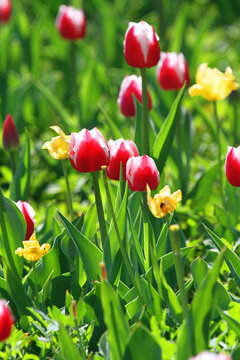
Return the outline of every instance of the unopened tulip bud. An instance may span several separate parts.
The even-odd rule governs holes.
[[[9,0],[0,0],[0,22],[7,22],[9,19],[11,15],[11,7],[12,9],[11,1]]]
[[[115,141],[114,141],[110,139],[108,143],[108,145],[110,153],[110,160],[109,164],[106,169],[108,177],[114,180],[119,180],[120,174],[120,169],[122,163],[123,173],[123,180],[126,180],[126,164],[128,160],[131,156],[139,156],[138,150],[136,145],[135,144],[132,140],[124,140],[121,138]]]
[[[123,80],[121,84],[121,85],[118,98],[118,103],[120,110],[124,116],[131,117],[131,116],[135,116],[136,112],[136,107],[134,101],[134,96],[141,105],[142,103],[142,78],[135,75],[130,75],[132,76],[127,75]],[[147,91],[148,99],[148,108],[150,112],[152,105],[152,103],[149,91]]]
[[[142,68],[146,67],[149,68],[156,65],[158,63],[160,55],[159,39],[153,27],[147,23],[143,21],[138,23],[130,22],[127,30],[125,35],[124,44],[124,55],[127,62],[130,66],[135,67]]]
[[[61,5],[59,9],[59,12],[56,19],[56,26],[59,32],[63,38],[70,40],[74,40],[79,39],[84,37],[86,33],[86,17],[84,11],[81,9],[77,9],[72,6]]]
[[[190,79],[188,65],[184,56],[182,53],[177,54],[176,52],[166,52],[168,53],[161,52],[161,56],[157,68],[157,79],[162,89],[167,90],[176,90],[181,89],[185,81],[188,87],[190,83]]]
[[[77,133],[73,133],[71,134],[69,150],[69,158],[72,165],[77,171],[82,172],[92,172],[101,170],[101,167],[109,164],[109,149],[105,139],[99,130],[95,127],[94,129],[90,130],[84,129]]]
[[[133,191],[146,191],[147,184],[151,190],[155,190],[158,187],[160,179],[159,173],[155,163],[153,159],[146,155],[135,157],[130,157],[126,165],[126,178],[128,182],[129,188]]]
[[[11,332],[12,326],[14,323],[14,319],[12,314],[9,308],[8,307],[7,302],[4,300],[0,300],[0,341],[2,341],[6,340],[9,336]]]
[[[235,186],[236,187],[240,187],[240,145],[236,148],[232,147],[229,146],[225,162],[225,171],[227,179],[231,185]]]
[[[10,150],[18,147],[19,143],[19,139],[18,132],[11,115],[7,115],[5,120],[3,124],[3,132],[2,137],[3,147]]]
[[[16,204],[22,213],[25,219],[27,227],[25,238],[25,240],[29,240],[34,232],[34,225],[36,222],[35,218],[34,220],[35,215],[35,211],[34,210],[29,203],[19,200]]]

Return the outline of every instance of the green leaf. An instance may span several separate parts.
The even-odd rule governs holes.
[[[0,253],[3,257],[6,263],[11,269],[14,273],[18,274],[19,278],[23,277],[22,276],[23,268],[23,258],[21,258],[17,255],[15,255],[15,251],[18,247],[22,246],[22,241],[25,240],[26,226],[26,222],[21,212],[18,208],[15,203],[8,199],[3,196],[1,189],[0,190]]]
[[[224,255],[224,252],[221,252],[217,258],[212,268],[211,268],[195,294],[191,307],[190,311],[189,320],[187,323],[184,323],[179,336],[177,347],[177,353],[176,360],[188,360],[192,356],[197,354],[203,350],[207,349],[208,347],[209,328],[210,316],[211,315],[214,297],[217,280]]]
[[[23,200],[21,201],[26,201],[28,200],[28,196],[30,180],[30,143],[28,133],[26,130],[25,140],[25,144],[20,160],[19,164],[17,168],[10,186],[10,196],[14,201]]]
[[[178,116],[177,115],[178,109],[182,100],[186,85],[184,85],[178,95],[172,106],[168,115],[160,130],[156,139],[153,145],[153,157],[160,160],[158,163],[158,169],[161,174],[170,151],[171,147],[174,138],[177,120]]]
[[[86,358],[84,357],[82,357],[78,349],[74,343],[69,333],[61,323],[60,326],[58,334],[59,343],[61,350],[61,352],[64,358],[64,360],[82,360]]]
[[[237,255],[225,245],[223,241],[212,231],[204,224],[203,225],[204,227],[214,242],[217,248],[220,250],[226,249],[225,254],[225,260],[237,284],[240,288],[240,261]]]
[[[107,335],[108,342],[110,347],[111,359],[118,360],[122,360],[125,348],[129,333],[129,328],[120,304],[120,302],[116,292],[113,288],[107,281],[103,281],[101,285],[101,300],[104,313],[104,320],[108,330]]]
[[[86,273],[87,277],[90,282],[98,279],[101,274],[100,264],[103,258],[101,250],[93,243],[88,239],[68,220],[58,211],[59,216],[63,224],[67,230],[78,251],[82,261],[83,267]]]
[[[132,331],[128,342],[126,348],[125,353],[123,359],[126,360],[147,360],[145,359],[154,360],[160,360],[162,359],[160,346],[150,332],[141,325],[137,324]]]
[[[235,319],[228,315],[228,313],[224,311],[224,312],[219,309],[219,313],[220,313],[223,319],[224,320],[225,320],[230,328],[235,332],[238,337],[240,337],[240,323]]]

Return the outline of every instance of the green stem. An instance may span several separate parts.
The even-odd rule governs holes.
[[[123,260],[127,269],[128,273],[129,276],[143,305],[146,306],[145,302],[137,283],[135,279],[134,273],[133,273],[130,262],[121,239],[121,237],[118,226],[113,206],[109,189],[108,185],[108,181],[106,171],[107,170],[103,169],[103,177],[107,198],[111,213],[114,225],[117,238],[119,245],[120,250],[122,254]]]
[[[62,164],[64,175],[67,191],[67,195],[68,209],[70,214],[71,220],[72,222],[74,218],[74,214],[72,204],[72,199],[71,192],[69,184],[68,175],[66,165],[66,160],[64,159],[62,159]]]
[[[193,355],[195,353],[194,348],[195,350],[194,337],[194,330],[192,325],[191,316],[191,315],[188,309],[188,302],[186,293],[184,285],[184,269],[182,261],[181,253],[181,249],[178,229],[171,230],[170,225],[170,216],[171,215],[167,214],[166,218],[168,226],[170,240],[174,258],[174,263],[178,286],[180,293],[181,300],[183,311],[183,313],[186,324],[188,324],[188,328],[189,334],[191,341],[192,351]]]
[[[12,171],[12,175],[13,177],[16,171],[16,155],[15,150],[11,150],[9,151],[10,157],[11,167]]]
[[[99,187],[98,176],[98,172],[91,172],[92,179],[95,196],[97,211],[100,229],[102,245],[102,248],[104,248],[104,244],[107,237],[106,227],[104,214],[102,202],[101,195]]]
[[[72,81],[72,85],[73,97],[75,100],[75,106],[77,114],[79,125],[80,129],[81,127],[81,108],[79,94],[79,90],[77,82],[78,71],[77,70],[77,51],[76,44],[73,40],[71,43],[71,67]]]
[[[148,102],[147,89],[147,85],[146,68],[142,68],[140,69],[142,80],[142,98],[143,118],[142,116],[143,123],[142,127],[143,135],[143,153],[149,155],[149,119]]]
[[[36,269],[35,262],[33,262],[33,267],[31,268],[33,268],[34,284],[35,301],[35,304],[38,309],[38,291],[37,278]]]
[[[218,155],[218,165],[219,177],[220,191],[222,203],[223,208],[224,206],[224,194],[223,187],[222,174],[221,157],[221,150],[220,133],[220,122],[218,117],[217,108],[217,104],[215,100],[213,103],[214,109],[214,113],[216,121],[217,129],[217,137]]]
[[[233,105],[234,113],[234,132],[233,136],[234,140],[234,146],[238,146],[239,145],[238,134],[238,116],[237,105],[235,101]]]

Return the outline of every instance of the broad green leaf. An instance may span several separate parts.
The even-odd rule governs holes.
[[[64,358],[64,360],[82,360],[86,358],[82,356],[81,357],[79,350],[73,340],[69,334],[69,333],[61,323],[60,326],[58,334],[59,343],[61,350],[61,352]]]
[[[167,117],[159,132],[157,137],[153,145],[153,156],[155,159],[159,159],[158,164],[158,169],[161,174],[170,151],[171,147],[174,137],[176,126],[178,109],[182,100],[185,89],[185,84],[182,88],[173,104]]]
[[[212,310],[213,303],[216,284],[219,273],[224,255],[224,252],[221,252],[217,258],[212,268],[211,268],[195,294],[191,307],[188,322],[183,324],[183,326],[180,331],[177,348],[176,360],[188,360],[191,356],[195,355],[204,350],[208,348],[209,328],[210,317]]]
[[[235,332],[238,337],[240,337],[240,323],[235,319],[228,315],[229,314],[225,311],[221,311],[219,308],[219,312],[221,316],[227,323],[230,328]]]
[[[21,258],[15,254],[15,250],[17,250],[17,248],[22,246],[22,241],[26,240],[25,239],[26,227],[26,222],[21,212],[18,208],[15,203],[8,199],[4,197],[0,188],[0,253],[3,257],[6,263],[11,270],[21,278],[23,270],[23,258]]]
[[[100,264],[103,259],[101,250],[93,243],[88,239],[68,220],[58,211],[59,216],[63,224],[67,230],[78,251],[82,261],[83,266],[89,281],[97,280],[101,274]]]
[[[25,139],[25,145],[17,168],[11,183],[10,188],[10,196],[12,200],[17,201],[19,200],[26,201],[28,200],[28,196],[30,181],[30,143],[28,133],[26,130]]]
[[[203,225],[204,227],[214,242],[217,248],[220,250],[226,249],[224,256],[225,256],[225,260],[237,284],[240,288],[240,261],[237,255],[225,245],[223,241],[212,231],[204,224]]]
[[[113,288],[107,281],[103,281],[101,285],[101,300],[104,313],[104,320],[108,330],[107,335],[108,342],[110,348],[111,358],[117,360],[122,360],[125,348],[126,343],[129,335],[129,328],[123,312],[121,306],[119,299],[116,292]]]
[[[137,324],[133,329],[126,347],[125,353],[123,359],[126,360],[144,360],[148,359],[155,360],[162,360],[162,355],[161,357],[162,352],[160,347],[158,343],[150,332],[141,325]]]

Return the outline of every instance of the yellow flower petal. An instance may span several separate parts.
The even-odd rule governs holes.
[[[47,149],[49,152],[50,156],[54,158],[55,159],[62,159],[69,158],[69,148],[70,136],[65,135],[65,133],[57,126],[52,126],[51,129],[53,129],[56,133],[60,135],[60,136],[52,138],[52,140],[45,143],[42,147],[43,149]]]
[[[235,82],[235,78],[232,71],[230,67],[226,67],[225,73],[220,72],[217,68],[212,69],[208,67],[208,66],[205,62],[198,67],[196,75],[196,84],[189,88],[188,92],[190,96],[196,96],[200,95],[207,100],[212,101],[222,100],[229,96],[232,91],[239,88],[239,84]]]
[[[182,195],[181,190],[179,190],[175,192],[171,195],[169,186],[168,185],[163,188],[159,193],[154,196],[154,198],[151,197],[151,191],[148,185],[147,186],[147,195],[148,205],[150,210],[155,217],[160,218],[164,217],[169,212],[171,212],[175,210],[177,206],[177,203],[182,200]]]
[[[23,241],[23,244],[24,248],[20,247],[15,251],[15,254],[19,255],[20,257],[22,256],[27,260],[31,261],[35,261],[41,259],[43,255],[44,255],[48,252],[50,248],[50,244],[43,244],[41,247],[40,245],[36,239],[36,236],[35,231],[29,241]]]

